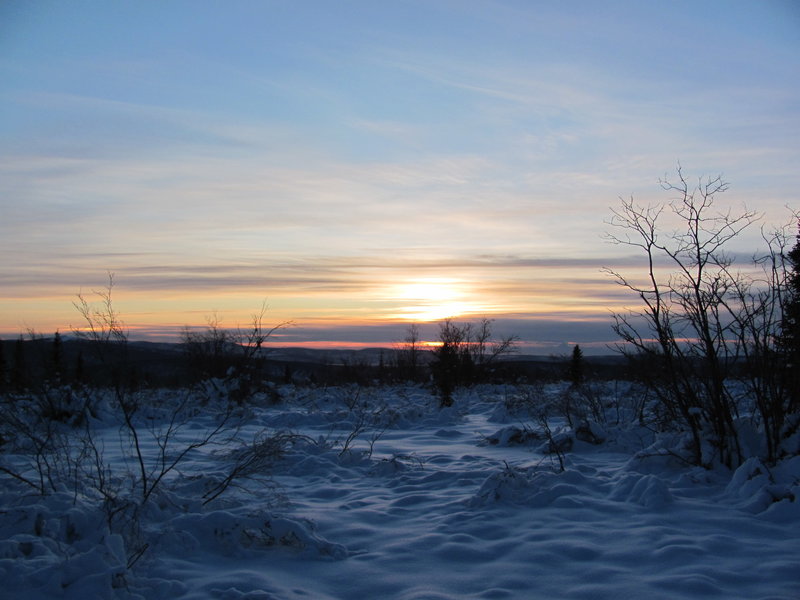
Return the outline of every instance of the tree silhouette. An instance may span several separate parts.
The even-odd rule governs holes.
[[[420,329],[418,324],[413,323],[408,326],[406,335],[397,355],[398,365],[403,376],[413,381],[417,380],[422,360],[422,347]]]
[[[56,382],[60,383],[63,378],[63,342],[60,333],[56,331],[53,338],[51,359],[53,376]]]
[[[570,382],[574,385],[580,385],[584,380],[583,352],[579,345],[576,344],[573,349],[568,375]]]
[[[0,339],[0,390],[4,389],[7,382],[7,377],[8,367],[7,362],[5,356],[4,348],[4,344],[2,339]]]
[[[23,390],[27,382],[27,368],[24,343],[24,339],[21,334],[16,341],[14,347],[14,363],[11,375],[11,381],[13,388],[19,391]]]
[[[787,366],[788,379],[787,384],[788,391],[794,398],[793,405],[797,405],[797,398],[800,391],[800,231],[796,238],[795,244],[786,256],[789,268],[787,273],[786,284],[787,298],[783,310],[779,343],[779,347],[784,354]]]
[[[748,329],[750,321],[739,298],[729,298],[735,290],[746,299],[752,286],[735,271],[733,255],[726,251],[731,242],[759,219],[758,214],[745,208],[739,213],[715,208],[715,199],[729,188],[720,176],[699,179],[693,187],[678,165],[676,182],[661,180],[661,187],[675,196],[671,201],[642,206],[631,199],[621,199],[621,208],[613,210],[613,217],[607,223],[617,231],[606,236],[610,242],[636,249],[643,254],[644,274],[634,278],[606,269],[620,285],[637,295],[641,303],[638,310],[614,314],[614,330],[623,342],[622,351],[648,360],[653,366],[644,375],[666,416],[664,425],[679,423],[691,432],[692,463],[706,466],[713,456],[704,452],[703,439],[711,432],[717,457],[728,467],[739,466],[743,457],[736,425],[738,414],[737,399],[727,384],[739,357],[749,343],[747,330],[737,339],[730,339],[731,321]]]
[[[439,336],[441,344],[434,352],[434,360],[431,366],[431,370],[434,382],[439,392],[441,407],[452,406],[453,402],[452,394],[459,385],[463,385],[470,381],[474,370],[474,364],[469,350],[470,336],[470,329],[469,324],[459,325],[447,319],[440,324]]]

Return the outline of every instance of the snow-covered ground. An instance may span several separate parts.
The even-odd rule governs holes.
[[[648,598],[800,599],[800,456],[769,469],[753,458],[734,472],[691,467],[662,451],[664,441],[626,415],[624,387],[608,385],[624,406],[608,409],[606,422],[575,437],[561,416],[549,414],[550,439],[531,406],[546,406],[563,390],[558,386],[522,390],[508,387],[480,387],[458,393],[453,407],[441,410],[435,397],[421,387],[303,389],[287,386],[237,412],[237,439],[192,450],[175,470],[169,472],[136,516],[138,528],[112,533],[100,501],[76,484],[44,496],[33,494],[30,486],[3,476],[0,497],[0,588],[1,598],[107,598],[263,600],[354,599]],[[118,488],[137,485],[137,468],[110,398],[99,402],[90,426]],[[142,411],[142,444],[148,469],[160,464],[150,431],[164,433],[172,405],[183,391],[149,392],[148,411]],[[206,392],[203,406],[191,404],[190,417],[177,431],[169,457],[220,423]],[[203,495],[219,483],[235,463],[249,465],[223,494],[203,505]],[[556,442],[563,448],[563,472],[557,455],[546,452]]]

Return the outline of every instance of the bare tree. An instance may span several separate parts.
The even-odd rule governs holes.
[[[259,311],[252,314],[249,327],[245,329],[238,328],[237,342],[241,352],[241,371],[252,373],[260,367],[265,342],[278,330],[292,325],[292,321],[285,321],[271,327],[264,326],[264,318],[268,307],[265,299]]]
[[[400,376],[413,381],[419,377],[419,372],[422,365],[422,354],[423,350],[419,325],[415,323],[411,323],[406,330],[406,336],[401,343],[397,346],[395,354],[397,365]]]
[[[452,402],[452,394],[456,387],[471,384],[485,377],[489,367],[501,356],[513,351],[517,340],[517,336],[509,336],[496,341],[492,339],[492,320],[484,317],[476,326],[471,323],[460,324],[447,319],[440,323],[440,346],[433,351],[434,361],[431,366],[433,377],[440,394],[442,406],[450,406]]]
[[[231,353],[230,347],[235,343],[232,334],[221,326],[219,317],[216,312],[206,318],[206,328],[201,331],[192,330],[188,326],[184,327],[182,339],[184,351],[188,358],[191,367],[202,377],[223,377],[230,366],[228,358]]]
[[[733,322],[738,309],[726,305],[737,285],[733,274],[733,257],[726,250],[729,243],[760,218],[755,212],[743,209],[738,213],[716,210],[715,198],[728,189],[728,184],[719,177],[701,179],[691,187],[679,165],[675,184],[666,179],[660,182],[663,189],[678,195],[669,202],[642,207],[632,200],[624,200],[608,222],[616,231],[607,235],[611,242],[636,248],[644,253],[645,277],[637,280],[607,269],[620,285],[635,293],[642,307],[627,314],[615,314],[614,329],[628,350],[649,361],[647,378],[659,401],[666,420],[686,426],[693,438],[693,463],[706,464],[709,458],[703,455],[703,430],[708,427],[719,458],[726,465],[733,466],[741,460],[741,452],[734,422],[738,415],[738,407],[725,382],[740,357],[741,347],[731,342]],[[663,222],[672,219],[674,230]]]
[[[99,303],[92,304],[80,291],[77,295],[77,300],[72,303],[83,319],[84,324],[83,328],[73,328],[73,333],[80,338],[94,342],[96,346],[102,349],[114,342],[122,344],[127,343],[128,335],[123,322],[113,304],[112,295],[114,284],[114,276],[113,272],[108,272],[108,284],[104,290],[93,290],[93,294],[99,299]]]
[[[480,371],[495,362],[499,357],[514,351],[518,337],[513,335],[507,336],[497,340],[493,340],[493,319],[483,317],[476,325],[468,328],[468,346],[473,362]]]
[[[115,283],[113,273],[108,271],[108,284],[104,290],[92,290],[96,302],[91,302],[82,292],[78,293],[73,305],[83,319],[83,327],[72,327],[73,335],[89,343],[90,348],[103,368],[110,376],[112,385],[120,392],[120,388],[128,384],[126,378],[131,375],[127,355],[128,331],[114,305],[112,295]]]
[[[800,426],[800,402],[797,391],[796,367],[797,355],[791,339],[793,326],[790,316],[798,299],[793,287],[796,265],[791,256],[800,254],[800,241],[791,251],[787,251],[790,238],[789,232],[799,219],[796,212],[788,224],[769,232],[762,231],[762,237],[766,245],[766,252],[754,257],[754,263],[761,270],[749,277],[729,270],[727,274],[732,282],[729,295],[721,300],[731,324],[732,342],[739,350],[743,366],[738,374],[754,402],[759,425],[763,433],[769,463],[781,458],[781,442]]]
[[[249,385],[257,378],[262,362],[265,343],[276,330],[292,325],[291,321],[285,321],[271,327],[264,326],[264,317],[268,308],[265,300],[258,311],[252,314],[249,326],[245,328],[239,327],[233,330],[222,327],[220,317],[215,313],[206,319],[207,324],[205,330],[197,331],[185,326],[182,341],[191,366],[203,377],[228,377],[238,379],[243,385],[242,391],[246,392]]]

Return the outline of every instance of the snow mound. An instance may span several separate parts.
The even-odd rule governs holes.
[[[630,502],[651,509],[657,509],[670,505],[673,501],[673,497],[666,483],[655,475],[644,475],[637,473],[626,473],[620,477],[613,490],[609,495],[609,499],[619,502]]]
[[[278,517],[269,514],[257,515],[244,515],[229,511],[218,510],[202,514],[181,515],[170,521],[168,535],[181,547],[186,548],[187,543],[197,549],[202,548],[211,549],[225,556],[248,556],[250,551],[277,548],[289,550],[308,558],[339,560],[346,558],[347,552],[344,546],[329,542],[316,534],[308,522]]]
[[[499,503],[515,504],[530,507],[557,506],[563,508],[580,507],[585,493],[580,487],[586,478],[577,471],[558,472],[553,468],[538,466],[525,468],[506,466],[506,468],[487,477],[473,497],[468,500],[467,505],[472,508],[483,508]]]
[[[770,510],[784,514],[788,511],[800,516],[800,456],[796,456],[783,462],[771,469],[764,465],[760,459],[753,457],[745,461],[734,473],[725,490],[726,495],[736,503],[741,510],[756,514]]]
[[[482,442],[484,444],[503,447],[525,445],[530,445],[540,443],[544,436],[540,433],[528,428],[523,428],[516,426],[508,426],[498,430],[485,438]]]
[[[67,494],[58,494],[32,502],[24,496],[13,501],[7,493],[3,498],[4,511],[0,517],[0,578],[3,583],[3,592],[12,597],[35,597],[39,598],[62,597],[66,592],[72,597],[109,598],[119,588],[124,587],[127,569],[124,543],[121,536],[112,534],[105,523],[105,515],[99,510]]]
[[[577,440],[589,443],[595,445],[599,445],[603,443],[608,439],[609,435],[605,427],[598,423],[593,421],[583,421],[575,430],[575,436]]]

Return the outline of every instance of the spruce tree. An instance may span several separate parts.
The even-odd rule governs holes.
[[[82,350],[79,350],[76,359],[75,373],[74,377],[77,384],[82,384],[86,383],[86,377],[84,359]]]
[[[780,336],[778,346],[783,355],[786,362],[788,376],[787,381],[787,389],[790,395],[790,407],[797,408],[800,404],[798,397],[800,393],[800,233],[798,233],[795,245],[787,254],[788,270],[786,282],[787,299],[784,305]]]
[[[59,332],[56,331],[53,339],[51,361],[52,362],[53,376],[56,382],[60,383],[62,379],[63,367],[63,343]]]
[[[583,383],[584,379],[583,354],[582,350],[579,345],[576,344],[573,349],[569,370],[569,380],[574,385],[579,385]]]
[[[27,381],[27,369],[25,353],[25,344],[24,339],[21,334],[17,340],[16,340],[14,348],[14,363],[11,375],[11,382],[13,386],[17,391],[21,391],[25,388]]]
[[[4,390],[7,382],[7,377],[8,367],[7,362],[5,356],[4,348],[4,344],[2,339],[0,339],[0,391]]]

